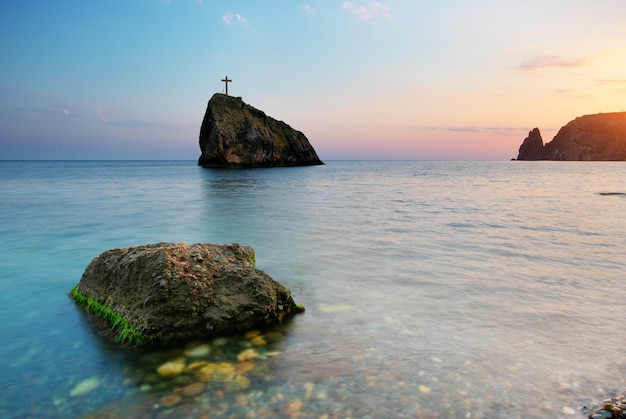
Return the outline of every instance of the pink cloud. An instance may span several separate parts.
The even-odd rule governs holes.
[[[375,3],[370,3],[370,9],[374,15],[378,15],[381,16],[386,19],[391,20],[393,17],[389,5],[377,2],[373,2]]]
[[[351,12],[360,18],[366,20],[370,20],[378,16],[382,17],[390,21],[393,17],[389,5],[383,3],[377,2],[371,2],[364,6],[356,3],[356,2],[346,0],[342,4],[341,9],[347,10]]]
[[[538,55],[530,58],[521,63],[518,67],[525,73],[531,73],[546,70],[580,68],[589,65],[590,59],[589,57],[574,58],[570,58],[554,55]]]
[[[96,113],[101,122],[105,123],[109,122],[109,116],[103,108],[100,107],[96,109]]]
[[[616,85],[620,86],[626,84],[626,79],[602,79],[597,81],[597,85]]]

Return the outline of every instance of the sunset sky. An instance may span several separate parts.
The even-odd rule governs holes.
[[[2,0],[0,10],[0,159],[198,159],[198,134],[207,103],[213,93],[224,91],[223,76],[230,77],[229,93],[304,132],[322,159],[431,159],[506,160],[517,156],[518,147],[531,129],[538,126],[545,142],[550,141],[561,126],[578,116],[626,109],[626,0],[453,0],[429,1],[403,0],[374,1],[312,0]]]

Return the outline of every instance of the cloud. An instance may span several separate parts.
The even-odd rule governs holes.
[[[615,85],[620,86],[626,84],[626,79],[602,79],[597,81],[597,85],[599,86],[608,85]]]
[[[546,70],[571,69],[580,68],[589,65],[590,61],[590,57],[570,58],[554,55],[536,55],[524,61],[517,66],[525,73],[533,73]]]
[[[377,2],[372,2],[374,3],[370,3],[370,8],[371,12],[375,15],[379,15],[388,20],[391,20],[393,17],[389,5]]]
[[[557,89],[553,91],[554,95],[559,96],[564,96],[570,98],[584,100],[589,100],[592,98],[588,95],[585,95],[580,93],[578,90],[566,89]]]
[[[311,8],[309,5],[304,5],[300,7],[304,10],[305,13],[309,15],[313,15],[316,13],[315,9]]]
[[[390,7],[386,4],[378,2],[371,2],[366,5],[362,5],[355,2],[346,0],[342,2],[341,8],[351,12],[363,20],[371,20],[378,16],[391,21],[393,17]]]
[[[236,23],[240,24],[249,28],[251,27],[248,23],[248,19],[238,13],[228,13],[222,16],[221,20],[225,23],[229,25],[232,25]]]
[[[235,18],[236,17],[238,22],[242,24],[247,24],[248,22],[247,18],[245,18],[242,16],[238,14],[235,14]]]
[[[105,123],[109,122],[109,117],[108,113],[102,108],[100,107],[96,109],[96,115],[97,115],[101,122]]]
[[[352,12],[358,16],[363,19],[371,19],[372,15],[362,6],[358,6],[353,3],[354,2],[348,1],[344,1],[342,4],[342,9],[347,10]]]
[[[487,127],[471,126],[461,126],[457,127],[425,127],[425,129],[433,131],[446,131],[466,133],[482,133],[505,134],[514,133],[527,131],[529,129],[526,127],[493,127],[485,126]]]

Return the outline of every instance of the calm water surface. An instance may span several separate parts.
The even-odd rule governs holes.
[[[626,387],[625,333],[626,220],[626,163],[538,162],[333,162],[317,167],[240,170],[201,169],[192,162],[57,162],[0,162],[0,359],[3,375],[0,385],[0,417],[80,417],[97,413],[105,417],[286,417],[313,418],[460,417],[464,418],[565,417]],[[102,342],[66,295],[93,257],[107,249],[163,241],[251,244],[255,249],[258,267],[291,289],[296,301],[307,306],[307,312],[268,336],[269,345],[255,348],[269,359],[258,359],[239,386],[217,381],[205,382],[200,393],[189,395],[182,390],[197,379],[191,373],[168,381],[155,374],[159,364],[181,355],[180,351],[129,351]],[[237,363],[236,356],[252,344],[242,336],[208,342],[212,351],[200,361]],[[172,394],[180,399],[173,407],[165,406]]]

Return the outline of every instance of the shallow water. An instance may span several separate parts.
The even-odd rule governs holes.
[[[326,166],[246,170],[202,170],[191,162],[54,162],[0,162],[0,325],[3,372],[0,402],[1,417],[78,417],[90,414],[156,417],[325,417],[563,417],[626,387],[623,331],[626,290],[622,281],[626,265],[626,164],[615,162],[328,162]],[[288,287],[308,311],[269,336],[267,345],[256,346],[243,336],[209,344],[210,353],[200,359],[186,358],[186,364],[199,360],[237,364],[237,355],[251,346],[260,354],[252,370],[243,373],[248,386],[212,379],[199,394],[185,396],[182,389],[199,378],[191,372],[170,380],[160,378],[155,370],[165,361],[181,356],[181,351],[137,353],[102,343],[67,296],[92,258],[107,249],[161,241],[174,241],[252,244],[258,267]],[[178,395],[182,401],[168,408],[163,397]]]

